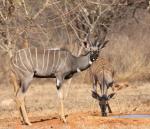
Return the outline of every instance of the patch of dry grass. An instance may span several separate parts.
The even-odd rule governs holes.
[[[150,35],[149,37],[150,30],[150,26],[148,23],[150,22],[150,18],[148,18],[149,14],[147,12],[143,13],[143,20],[140,15],[142,13],[137,13],[137,16],[139,20],[139,24],[135,23],[134,19],[129,19],[122,21],[120,21],[113,26],[112,29],[113,33],[110,34],[109,37],[110,42],[106,48],[104,49],[103,56],[109,59],[110,59],[111,62],[116,72],[116,79],[119,80],[127,81],[142,80],[149,80],[150,78],[150,50],[149,52],[150,44]],[[126,22],[123,25],[122,22]]]

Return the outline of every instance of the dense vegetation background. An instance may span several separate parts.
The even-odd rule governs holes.
[[[109,59],[115,71],[115,76],[116,80],[123,81],[149,81],[150,77],[150,50],[149,52],[150,44],[150,19],[149,0],[73,0],[15,0],[0,0],[0,84],[8,85],[9,67],[9,62],[10,58],[16,50],[26,47],[47,47],[51,48],[58,47],[64,47],[70,50],[74,55],[78,55],[80,47],[79,43],[80,41],[75,32],[72,26],[76,20],[83,13],[80,10],[84,11],[86,9],[87,13],[95,17],[100,16],[98,23],[99,27],[103,26],[107,32],[106,39],[108,39],[109,43],[106,48],[102,51],[101,56]],[[85,79],[86,72],[84,72],[81,80]]]

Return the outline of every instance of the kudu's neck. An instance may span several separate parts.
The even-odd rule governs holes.
[[[90,53],[85,54],[87,55],[83,55],[79,57],[77,57],[77,69],[81,70],[82,71],[88,68],[88,66],[89,68],[92,63],[90,59]]]

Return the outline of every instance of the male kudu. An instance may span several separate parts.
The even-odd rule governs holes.
[[[63,101],[63,97],[61,92],[63,80],[66,79],[71,78],[73,74],[79,72],[77,71],[82,71],[87,69],[91,65],[93,61],[97,59],[98,56],[101,49],[106,45],[107,41],[103,41],[105,42],[99,42],[96,44],[90,46],[90,45],[85,42],[84,41],[84,45],[86,52],[87,53],[78,57],[77,57],[71,54],[71,52],[65,49],[48,49],[32,48],[28,48],[22,49],[17,51],[13,57],[11,59],[11,69],[12,73],[11,73],[14,86],[15,86],[17,101],[18,106],[19,104],[20,111],[22,115],[23,121],[24,119],[25,124],[31,125],[31,124],[28,118],[25,107],[24,102],[25,95],[30,85],[30,84],[34,77],[39,77],[43,78],[46,77],[52,78],[56,78],[56,86],[60,100],[61,104],[61,117],[64,122],[66,121],[64,114]],[[19,87],[17,90],[17,85],[19,85]]]

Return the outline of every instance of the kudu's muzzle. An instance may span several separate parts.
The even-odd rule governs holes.
[[[112,93],[109,95],[105,95],[105,94],[100,96],[99,94],[94,91],[92,91],[92,97],[98,100],[99,101],[99,105],[101,110],[101,115],[103,116],[107,116],[107,111],[106,113],[107,107],[110,114],[112,112],[109,105],[108,100],[110,100],[115,94],[116,93]]]

